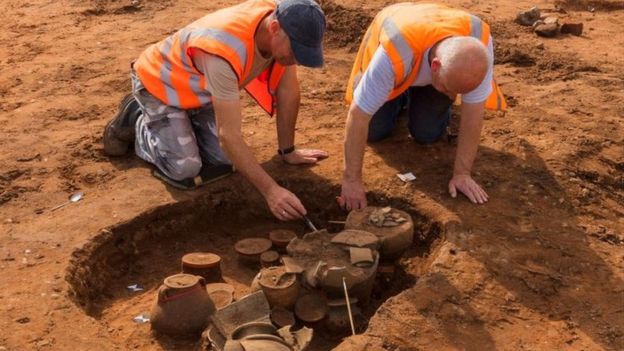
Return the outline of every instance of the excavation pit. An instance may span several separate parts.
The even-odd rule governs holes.
[[[153,347],[156,342],[164,349],[196,350],[201,343],[200,339],[175,339],[151,332],[148,324],[137,324],[132,321],[133,317],[143,314],[148,314],[156,298],[156,291],[166,277],[180,272],[181,258],[190,252],[211,252],[220,256],[223,280],[234,287],[234,300],[249,294],[252,281],[260,269],[260,263],[251,263],[247,260],[241,260],[234,247],[239,239],[254,237],[269,237],[269,231],[280,229],[293,230],[300,238],[309,231],[303,222],[283,223],[271,217],[261,197],[253,190],[245,188],[233,194],[227,187],[195,199],[157,208],[128,221],[103,230],[82,247],[75,250],[68,269],[67,279],[70,285],[70,296],[89,315],[106,327],[112,338],[123,347],[142,348]],[[390,197],[381,193],[373,193],[369,198],[374,205],[389,206],[406,212],[412,217],[415,229],[414,243],[394,265],[385,264],[380,266],[370,301],[362,311],[363,319],[357,332],[363,332],[369,319],[387,299],[414,285],[418,277],[404,270],[403,262],[406,258],[413,262],[418,261],[430,252],[432,244],[440,233],[440,226],[418,212],[407,199]],[[311,219],[318,227],[327,229],[331,234],[343,230],[343,225],[327,223],[329,221],[345,221],[347,214],[337,207],[333,199],[339,191],[339,185],[315,184],[306,181],[292,181],[287,185],[306,205]],[[345,334],[337,335],[325,327],[315,328],[313,340],[308,350],[313,351],[329,350],[340,343]],[[144,290],[136,292],[127,287],[138,283]]]

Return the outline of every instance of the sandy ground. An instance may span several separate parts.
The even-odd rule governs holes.
[[[343,341],[339,350],[569,350],[624,350],[624,142],[624,35],[624,8],[620,1],[565,1],[558,6],[552,1],[445,1],[476,13],[491,23],[496,47],[496,75],[512,106],[506,115],[488,114],[474,174],[490,194],[490,203],[475,207],[464,198],[451,199],[446,192],[455,146],[443,141],[426,148],[409,142],[405,128],[399,128],[393,138],[366,149],[365,173],[367,188],[405,198],[445,229],[428,255],[405,259],[402,264],[415,279],[410,287],[381,305],[363,335]],[[110,159],[102,153],[101,132],[129,87],[129,64],[146,47],[203,14],[234,1],[205,2],[160,0],[135,2],[111,0],[66,1],[4,0],[0,6],[0,263],[0,350],[54,349],[163,349],[167,345],[147,341],[146,325],[135,325],[130,320],[112,328],[105,316],[89,316],[69,298],[65,272],[74,249],[83,245],[103,229],[161,206],[194,201],[216,190],[231,192],[244,181],[240,175],[193,192],[181,192],[167,187],[150,175],[150,167],[134,157]],[[323,4],[330,19],[326,67],[318,71],[300,69],[303,98],[296,144],[329,150],[331,157],[311,169],[284,166],[273,157],[276,146],[274,123],[249,101],[245,109],[244,135],[267,170],[278,179],[301,178],[339,185],[342,155],[341,144],[346,113],[342,95],[360,35],[374,13],[389,2],[350,0]],[[563,20],[584,22],[586,32],[580,37],[537,38],[529,29],[512,23],[517,11],[535,5],[555,13]],[[83,201],[55,212],[48,211],[78,188],[87,194]],[[396,172],[413,171],[418,180],[406,185],[396,180]],[[258,199],[255,206],[266,215],[266,205]]]

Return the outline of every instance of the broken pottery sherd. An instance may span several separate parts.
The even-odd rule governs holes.
[[[234,330],[239,326],[243,324],[256,321],[270,323],[270,308],[267,299],[262,291],[259,291],[243,297],[239,300],[214,313],[212,317],[213,324],[222,335],[229,339]]]
[[[292,348],[284,341],[280,341],[268,338],[266,339],[249,339],[241,340],[240,343],[243,347],[245,351],[292,351]]]
[[[313,329],[304,326],[304,327],[298,330],[293,332],[290,327],[285,327],[278,330],[278,333],[286,343],[290,345],[294,351],[305,351],[309,345],[312,340],[313,336]]]
[[[295,260],[291,257],[287,256],[282,256],[282,261],[284,265],[286,268],[286,272],[298,274],[302,273],[305,269]]]
[[[342,231],[338,233],[333,237],[331,241],[333,244],[344,245],[348,247],[364,247],[377,250],[380,242],[380,240],[376,235],[369,232],[358,230],[351,229],[347,229]]]
[[[214,303],[217,309],[221,309],[227,306],[233,302],[233,298],[234,288],[232,285],[224,283],[212,283],[206,285],[206,289],[211,299]]]
[[[351,247],[349,253],[350,251],[350,256],[351,264],[360,267],[368,267],[372,266],[375,260],[373,255],[373,251],[368,248],[363,248]]]

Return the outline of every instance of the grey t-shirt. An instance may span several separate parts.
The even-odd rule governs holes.
[[[198,50],[193,58],[193,62],[199,71],[203,73],[206,78],[206,85],[204,88],[210,92],[212,96],[216,97],[221,100],[235,100],[239,99],[239,85],[237,76],[228,62],[220,57]],[[265,70],[274,61],[272,57],[264,58],[257,47],[258,46],[254,46],[255,52],[251,70],[246,80],[242,82],[241,86],[245,86],[252,80]]]

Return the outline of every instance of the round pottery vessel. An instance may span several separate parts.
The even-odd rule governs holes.
[[[350,331],[350,323],[348,310],[345,299],[341,299],[333,300],[328,302],[329,308],[325,321],[325,325],[329,330],[333,330],[339,332],[343,332]],[[356,304],[358,299],[350,299],[351,309],[354,321],[357,327],[357,321],[361,319],[361,313]]]
[[[305,325],[312,326],[325,318],[328,312],[328,300],[323,296],[316,293],[310,293],[299,298],[295,305],[295,314],[299,320],[301,320]]]
[[[285,266],[264,268],[260,273],[259,282],[258,281],[260,287],[264,293],[271,307],[279,306],[289,309],[295,304],[299,293],[300,287],[296,274],[286,272]]]
[[[215,307],[206,290],[205,280],[201,277],[193,275],[183,274],[176,274],[165,279],[163,284],[158,290],[157,302],[153,306],[151,312],[151,328],[161,333],[173,336],[180,336],[199,335],[209,325],[210,317],[215,311]]]
[[[249,322],[238,327],[232,332],[231,339],[238,340],[245,339],[252,336],[263,335],[277,336],[277,328],[270,323],[262,322]]]
[[[279,249],[284,249],[289,244],[291,240],[297,237],[296,233],[290,230],[282,229],[276,229],[278,230],[273,230],[269,232],[269,237],[275,247]]]
[[[389,213],[398,215],[406,221],[399,223],[394,226],[387,227],[385,226],[379,227],[369,222],[369,218],[373,212],[381,210],[379,207],[367,207],[363,209],[351,211],[346,220],[345,229],[353,229],[366,231],[375,234],[380,238],[381,246],[379,250],[382,260],[393,260],[400,257],[412,244],[414,236],[414,224],[410,215],[403,211],[396,209],[391,209]]]
[[[248,262],[257,263],[260,261],[260,255],[264,252],[270,250],[272,246],[271,240],[264,238],[247,238],[238,241],[234,247],[235,250],[243,260]]]
[[[221,257],[213,253],[201,252],[197,252],[184,255],[181,260],[182,273],[197,275],[203,277],[207,283],[212,283],[222,281],[221,268],[220,266],[221,262]]]
[[[262,267],[266,268],[279,265],[280,261],[280,256],[278,252],[273,250],[269,250],[262,253],[260,257],[261,265]]]

